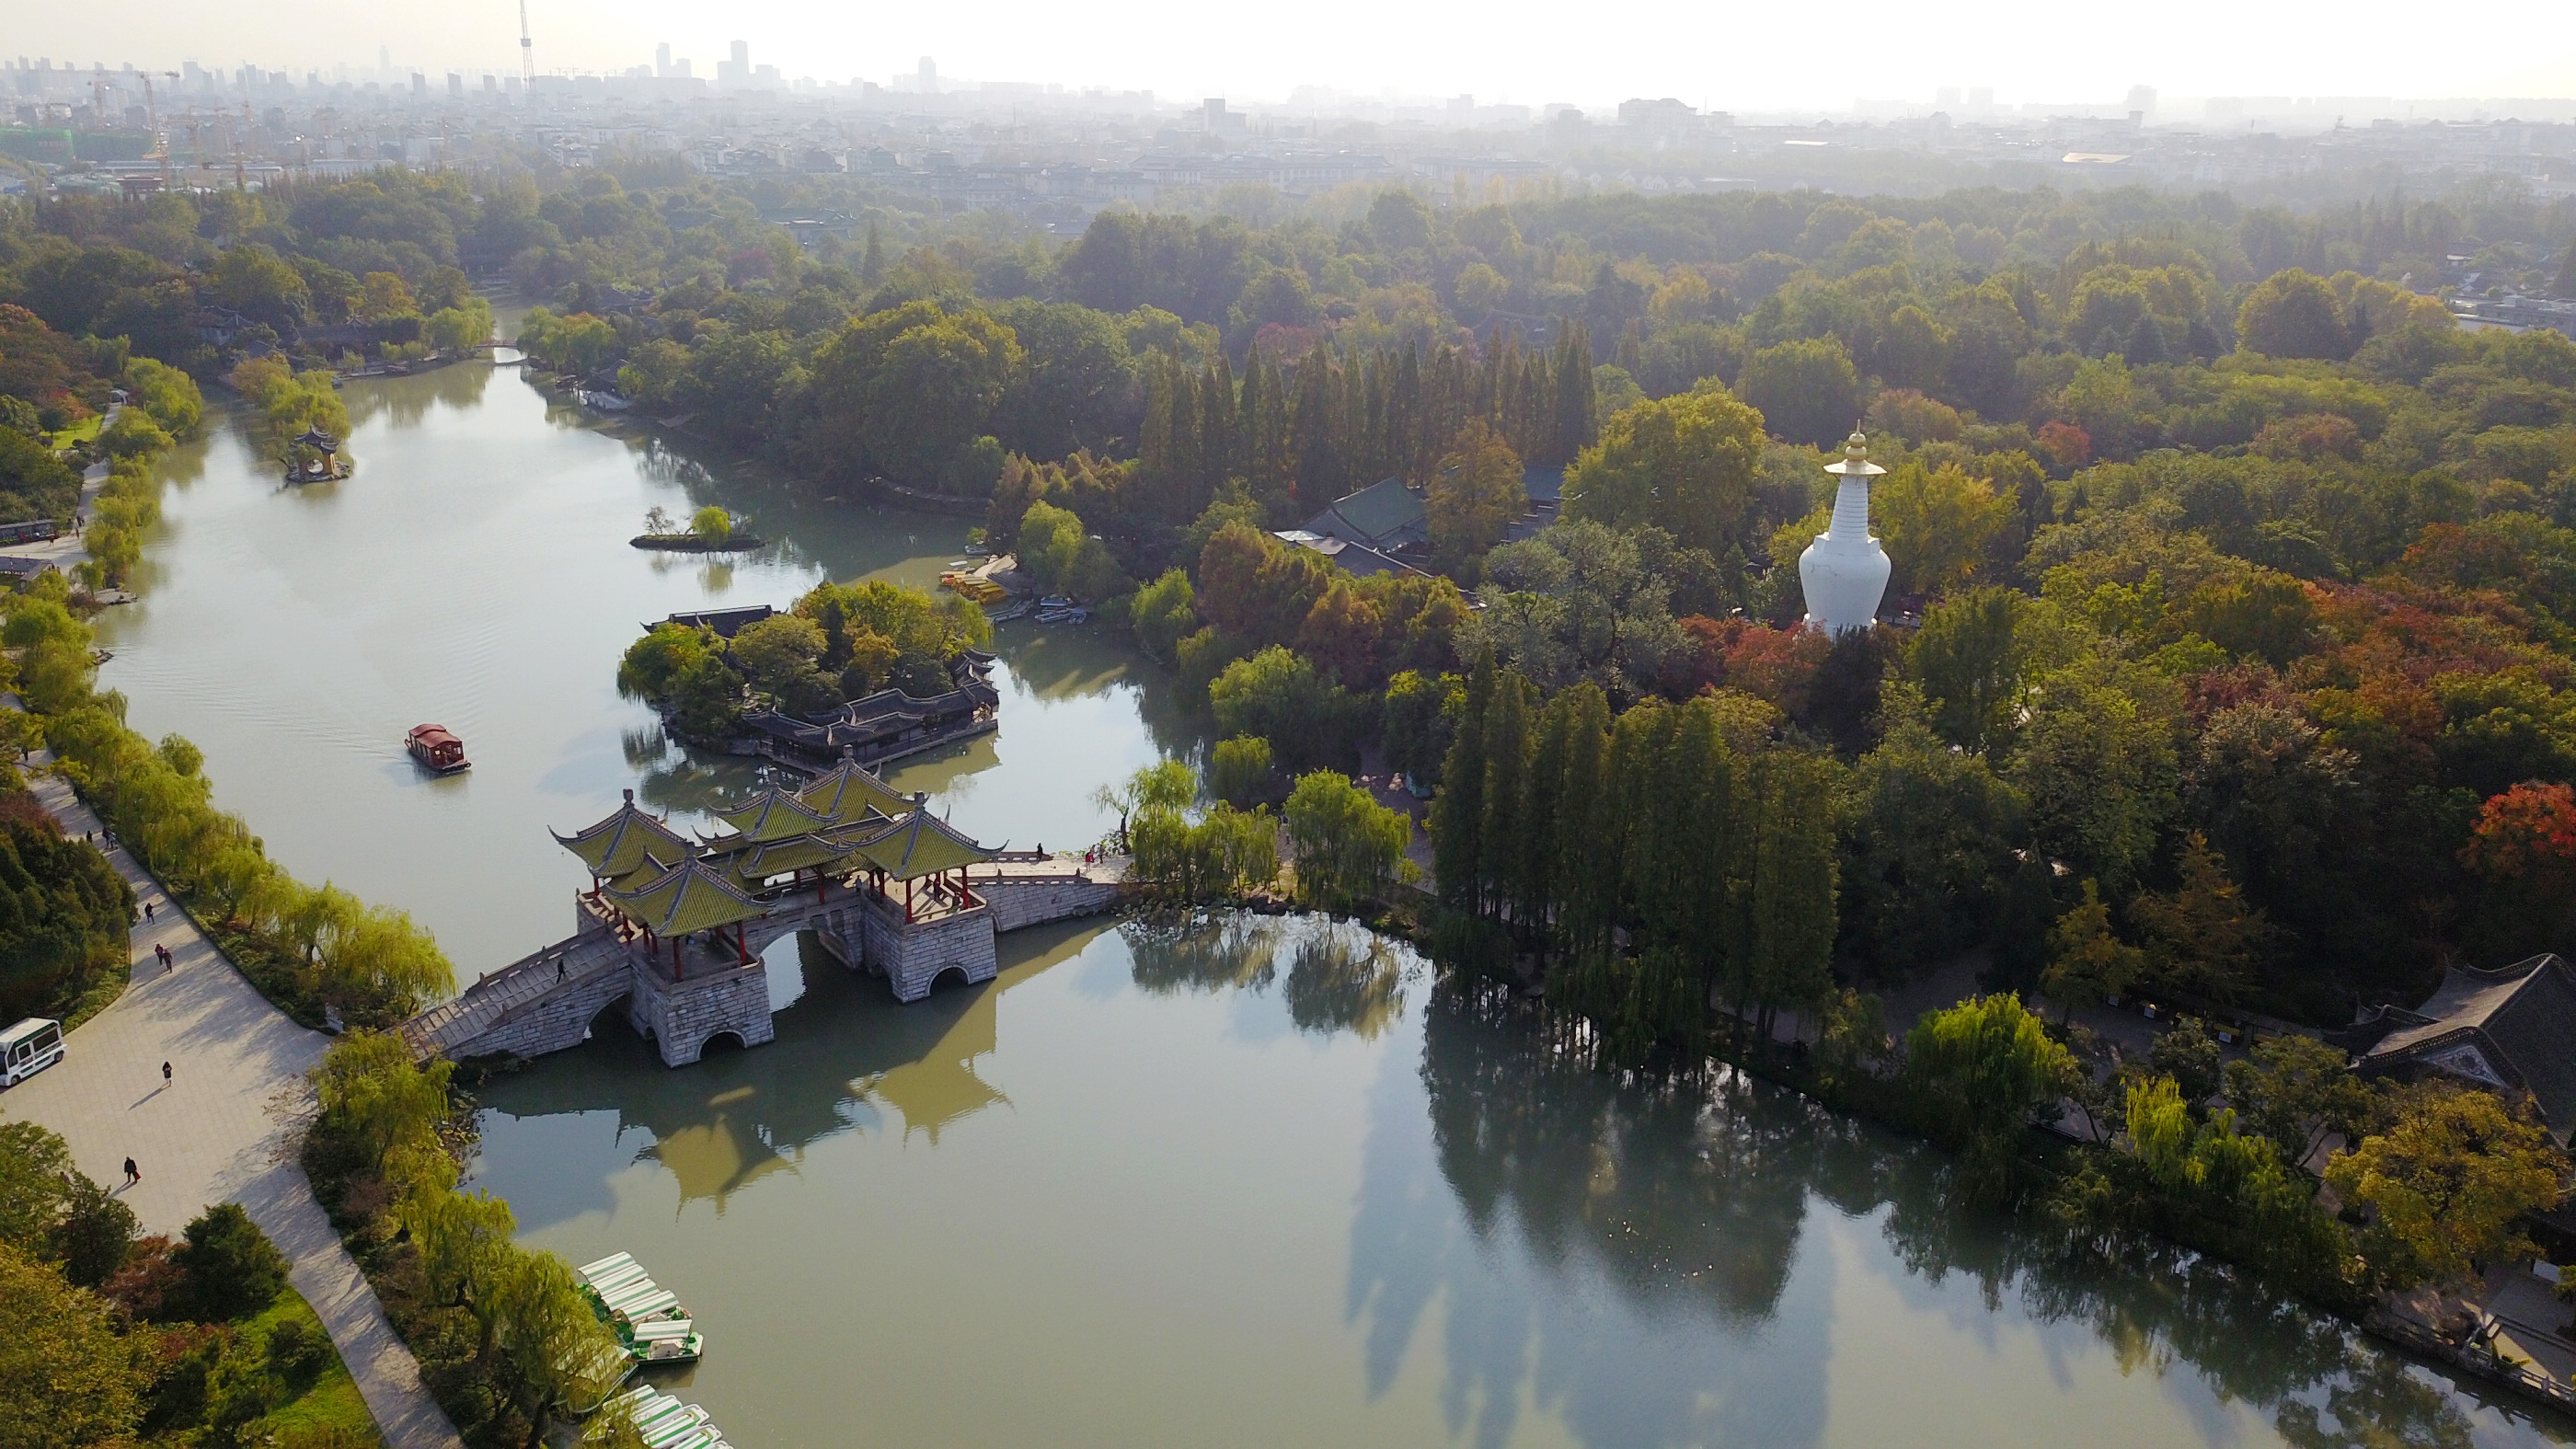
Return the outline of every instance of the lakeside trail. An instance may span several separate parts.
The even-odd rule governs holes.
[[[418,1366],[327,1219],[294,1155],[295,1127],[312,1109],[306,1073],[323,1055],[329,1039],[294,1023],[258,993],[122,846],[103,842],[100,848],[154,914],[134,926],[132,981],[117,1001],[69,1034],[65,1060],[0,1096],[0,1117],[37,1122],[65,1138],[81,1171],[102,1184],[122,1185],[128,1157],[140,1168],[141,1182],[112,1188],[148,1232],[174,1236],[208,1205],[237,1200],[291,1260],[291,1280],[323,1321],[390,1449],[463,1449],[457,1432],[421,1383]],[[28,781],[45,807],[74,838],[102,828],[61,778],[43,774]],[[154,946],[172,951],[174,966],[161,968]]]

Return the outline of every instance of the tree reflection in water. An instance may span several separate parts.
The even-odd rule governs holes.
[[[1177,920],[1130,922],[1120,930],[1130,950],[1134,983],[1152,994],[1237,989],[1265,992],[1276,982],[1293,1026],[1315,1034],[1348,1033],[1374,1041],[1403,1015],[1405,982],[1425,975],[1428,966],[1407,947],[1358,924],[1319,916],[1277,917],[1232,911],[1191,915]],[[1278,973],[1283,952],[1288,962],[1284,983]]]
[[[487,363],[475,360],[438,366],[410,376],[367,380],[341,389],[354,428],[381,419],[394,428],[417,428],[435,406],[442,405],[461,412],[479,405],[495,370]]]
[[[1453,1431],[1471,1424],[1480,1447],[1506,1443],[1525,1388],[1589,1444],[1816,1443],[1823,1430],[1824,1305],[1783,1306],[1811,1197],[1853,1217],[1874,1216],[1922,1304],[1982,1320],[2009,1303],[2035,1322],[2088,1331],[2110,1346],[2123,1374],[2189,1367],[2218,1398],[2265,1409],[2286,1441],[2297,1446],[2465,1446],[2473,1440],[2466,1408],[2483,1396],[2400,1357],[2335,1320],[2277,1300],[2218,1263],[2154,1242],[2104,1254],[2030,1220],[1967,1214],[1954,1205],[1943,1155],[1722,1067],[1661,1075],[1596,1072],[1579,1023],[1490,987],[1439,985],[1428,1003],[1422,1071],[1438,1173],[1458,1201],[1474,1245],[1453,1245],[1401,1146],[1374,1140],[1403,1129],[1391,1116],[1377,1125],[1354,1225],[1350,1313],[1371,1316],[1368,1371],[1373,1395],[1390,1384],[1423,1312],[1446,1295]],[[1603,1352],[1602,1313],[1573,1305],[1594,1278],[1615,1285],[1623,1316],[1677,1333],[1692,1323],[1764,1330],[1743,1352],[1657,1357],[1650,1371],[1634,1361],[1635,1339]],[[1975,1282],[1980,1307],[1931,1291],[1955,1273]],[[1797,1353],[1754,1350],[1762,1338],[1813,1332]],[[2506,1411],[2535,1437],[2561,1441],[2560,1431]],[[1519,1261],[1533,1270],[1524,1282],[1505,1279],[1495,1265]],[[1991,1321],[1960,1322],[1963,1333],[1991,1332]]]

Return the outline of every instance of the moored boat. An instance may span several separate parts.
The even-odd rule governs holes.
[[[422,766],[440,774],[450,774],[470,768],[461,740],[445,727],[434,724],[423,724],[414,727],[406,737],[406,748]]]
[[[702,1355],[704,1343],[686,1309],[679,1304],[676,1294],[658,1285],[630,1255],[619,1252],[576,1269],[581,1291],[597,1315],[614,1332],[627,1359],[637,1366],[696,1362]]]

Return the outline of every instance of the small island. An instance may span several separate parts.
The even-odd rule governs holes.
[[[994,730],[999,700],[989,680],[991,627],[976,603],[873,580],[816,586],[783,614],[766,605],[673,616],[648,628],[620,661],[618,692],[653,704],[671,736],[683,743],[765,758],[803,772],[820,773],[847,759],[871,767]]]
[[[698,510],[687,529],[676,528],[668,513],[658,505],[647,512],[644,532],[629,540],[631,546],[641,549],[703,553],[746,551],[765,546],[766,540],[736,529],[732,515],[721,506],[709,505]]]

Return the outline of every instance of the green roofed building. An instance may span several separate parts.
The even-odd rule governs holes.
[[[626,791],[619,811],[572,836],[555,835],[556,841],[581,859],[596,880],[615,881],[649,868],[654,873],[690,859],[694,846],[660,819],[636,807],[632,789]]]
[[[916,797],[907,814],[883,830],[871,833],[857,844],[856,856],[891,879],[906,881],[953,871],[990,860],[994,854],[929,812],[925,797]]]
[[[718,817],[739,832],[739,841],[754,843],[772,842],[810,834],[826,828],[831,822],[806,805],[795,795],[774,788],[764,790],[744,805],[731,810],[718,812]]]

